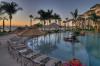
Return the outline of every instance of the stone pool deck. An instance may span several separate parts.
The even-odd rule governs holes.
[[[15,34],[9,34],[11,35],[1,36],[0,39],[0,66],[21,66],[22,64],[21,63],[17,63],[17,61],[11,56],[10,55],[8,52],[8,41],[9,39],[17,37],[17,35]],[[54,66],[55,64],[56,62],[57,64],[57,66],[59,61],[60,60],[58,60],[54,58],[50,58],[50,60],[44,65],[49,66]],[[42,55],[38,57],[37,57],[34,59],[32,60],[35,62],[39,62],[47,57],[48,56]],[[26,37],[22,37],[24,38],[20,41],[24,41],[22,40],[26,38]]]
[[[17,63],[15,59],[11,58],[13,57],[9,55],[11,54],[9,54],[7,49],[7,45],[6,41],[10,38],[14,36],[14,34],[10,35],[2,36],[0,36],[0,66],[21,66],[21,64]]]

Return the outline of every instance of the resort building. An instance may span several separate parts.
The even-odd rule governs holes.
[[[99,28],[100,22],[99,24],[100,18],[100,4],[97,4],[95,5],[94,6],[90,8],[91,9],[87,11],[81,15],[80,16],[80,17],[85,19],[84,22],[85,22],[85,26],[89,27],[88,26],[95,28],[99,30]],[[95,22],[88,17],[91,17],[91,14],[94,14],[95,13],[97,17],[98,15],[97,21]]]
[[[45,25],[50,25],[51,23],[55,23],[61,25],[63,25],[59,23],[61,22],[62,24],[62,21],[53,19],[52,18],[50,23],[49,20],[45,20]],[[36,19],[34,19],[34,22],[37,23],[44,24],[44,20]]]

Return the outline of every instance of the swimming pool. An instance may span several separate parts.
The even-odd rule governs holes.
[[[45,36],[41,36],[37,38],[33,38],[27,41],[29,42],[27,43],[30,48],[34,50],[38,51],[43,54],[45,54],[51,57],[54,57],[60,60],[68,62],[66,61],[68,61],[72,59],[73,57],[72,52],[73,54],[72,47],[72,43],[68,42],[66,42],[62,39],[65,37],[69,35],[69,33],[72,33],[70,32],[61,32],[63,33],[59,33],[49,34]],[[80,60],[84,65],[89,66],[100,66],[100,53],[99,55],[100,51],[100,44],[97,43],[100,43],[100,38],[99,36],[100,34],[95,34],[97,35],[90,33],[89,33],[84,36],[80,36],[76,37],[80,40],[80,43],[75,43],[74,46],[75,44],[74,48],[75,46],[74,52],[75,50],[75,57],[79,59],[80,59]]]

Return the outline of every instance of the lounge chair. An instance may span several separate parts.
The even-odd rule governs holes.
[[[34,52],[30,49],[29,49],[25,52],[24,52],[20,54],[24,56],[29,54],[32,53]]]
[[[50,57],[48,57],[44,59],[39,62],[46,64],[50,59]]]
[[[25,48],[21,49],[23,50],[18,50],[18,52],[22,53],[27,51],[29,49]]]
[[[34,59],[42,55],[38,53],[38,54],[35,55],[31,57],[31,61],[35,62],[34,61]]]
[[[31,57],[36,55],[40,53],[32,52],[34,53],[30,53],[24,57],[27,57],[25,58],[31,59]]]
[[[49,60],[45,65],[46,66],[55,66],[59,61],[57,59],[53,59],[53,58]]]
[[[42,55],[34,59],[34,62],[39,63],[41,63],[41,60],[45,59],[49,56],[45,55]]]

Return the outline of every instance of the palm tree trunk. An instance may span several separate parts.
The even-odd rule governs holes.
[[[81,24],[82,25],[81,29],[84,30],[84,22],[83,24],[84,21],[82,19]]]
[[[1,26],[0,28],[0,33],[1,31]]]
[[[69,31],[70,26],[69,28],[69,21],[67,27]]]
[[[78,28],[77,24],[77,21],[75,19],[75,31],[77,31],[77,26]]]
[[[55,22],[57,25],[57,20],[55,18]]]
[[[51,24],[51,19],[49,19],[49,24]]]
[[[30,28],[32,25],[32,19],[30,19]]]
[[[60,28],[60,32],[62,27],[61,25],[61,21],[59,21]]]
[[[45,25],[45,19],[44,21],[44,27]]]
[[[44,31],[45,29],[45,23],[46,23],[44,19]]]
[[[11,24],[12,18],[12,14],[9,14],[10,25],[9,32],[13,31],[12,30],[11,28],[12,26],[12,22]]]
[[[11,30],[12,23],[11,22],[12,19],[10,17],[10,26],[9,30],[11,33],[12,28]]]
[[[72,26],[71,30],[73,31],[74,30],[73,26],[74,28],[74,24],[72,20]]]
[[[5,23],[3,19],[3,33],[5,31],[4,29],[5,27]]]
[[[66,23],[64,23],[65,29],[66,31]]]

